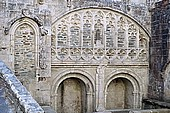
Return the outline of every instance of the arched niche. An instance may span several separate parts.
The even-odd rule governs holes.
[[[17,77],[18,76],[19,76],[21,80],[21,82],[23,81],[24,83],[22,84],[26,84],[28,85],[30,81],[27,79],[28,77],[34,79],[38,73],[39,61],[39,36],[40,36],[38,23],[36,23],[33,19],[25,17],[21,18],[20,18],[12,23],[11,22],[11,26],[9,30],[10,44],[10,53],[13,57],[13,69]],[[29,89],[27,86],[26,87]]]
[[[106,78],[105,91],[105,108],[108,109],[134,109],[141,108],[142,102],[142,98],[143,86],[141,81],[139,77],[137,77],[137,75],[133,73],[128,70],[119,70],[114,72],[113,72],[109,74],[110,75]],[[113,95],[117,97],[116,98],[114,97],[113,96]],[[120,96],[121,94],[123,97]],[[119,93],[119,96],[116,96],[118,95]],[[106,102],[109,101],[108,103]],[[114,101],[114,105],[113,103]],[[111,97],[108,97],[109,96]]]
[[[71,70],[66,70],[62,72],[55,76],[54,80],[52,84],[51,91],[51,96],[52,106],[57,112],[57,110],[60,105],[57,104],[61,101],[60,95],[62,94],[61,89],[63,84],[67,84],[69,80],[73,84],[78,84],[79,86],[83,86],[82,92],[83,91],[86,93],[81,95],[86,95],[86,96],[84,101],[88,104],[84,104],[86,109],[85,111],[85,108],[83,113],[86,112],[93,112],[94,110],[94,99],[93,95],[94,91],[94,81],[90,74],[82,70],[75,70],[69,69]],[[68,88],[66,85],[64,86]],[[75,88],[74,86],[71,88]],[[61,109],[60,107],[59,109]],[[61,112],[60,110],[59,112]]]
[[[87,107],[87,92],[88,88],[87,87],[83,81],[77,78],[71,77],[66,79],[61,83],[60,84],[57,91],[57,113],[86,113]]]

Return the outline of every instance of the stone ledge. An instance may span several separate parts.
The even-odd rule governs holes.
[[[143,99],[144,104],[145,103],[148,103],[152,105],[156,105],[164,108],[170,108],[170,103],[162,101],[151,99]],[[169,113],[170,113],[170,112],[169,111]]]
[[[134,110],[129,113],[170,113],[170,109],[151,109],[147,110]]]
[[[33,98],[29,92],[27,90],[21,83],[8,67],[1,61],[0,62],[0,73],[2,74],[2,78],[5,80],[5,84],[7,84],[9,86],[7,90],[10,90],[10,92],[14,93],[10,95],[14,95],[13,96],[11,100],[14,100],[14,104],[19,104],[19,106],[16,106],[21,108],[16,108],[22,110],[19,112],[23,113],[21,112],[28,113],[44,113],[44,111],[39,105]],[[18,110],[15,111],[18,112]],[[18,103],[15,103],[16,102]]]

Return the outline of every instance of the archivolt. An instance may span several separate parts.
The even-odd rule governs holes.
[[[112,81],[117,78],[124,78],[131,82],[132,86],[133,86],[133,90],[134,100],[133,107],[134,109],[139,108],[141,108],[142,103],[143,87],[144,87],[140,78],[134,73],[129,70],[119,70],[115,71],[109,74],[109,75],[105,80],[106,85],[105,83],[105,88],[104,92],[105,90],[105,95],[107,95],[107,89],[109,85],[111,82]]]
[[[143,91],[143,87],[141,79],[134,73],[129,70],[118,70],[116,71],[115,71],[109,74],[109,75],[105,80],[105,84],[106,82],[105,87],[105,91],[107,91],[107,88],[111,81],[117,78],[124,78],[128,80],[132,83],[134,90],[135,91],[141,91],[139,92]]]
[[[65,79],[75,77],[73,78],[77,78],[81,80],[85,83],[86,87],[90,88],[89,89],[88,91],[89,93],[92,92],[90,93],[94,92],[94,85],[95,87],[94,82],[94,80],[90,74],[82,70],[68,69],[70,70],[66,70],[62,72],[57,75],[56,76],[54,80],[53,79],[52,88],[52,94],[56,94],[57,92],[58,86],[59,88],[60,83],[62,83]]]

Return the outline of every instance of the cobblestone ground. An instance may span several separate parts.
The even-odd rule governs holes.
[[[5,96],[5,88],[4,84],[2,80],[0,80],[0,113],[13,113],[12,110],[12,108]],[[1,79],[1,78],[0,77],[0,79]]]

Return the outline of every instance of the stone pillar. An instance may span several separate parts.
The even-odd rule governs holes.
[[[97,67],[96,80],[96,111],[101,112],[105,110],[104,103],[105,98],[104,93],[104,77],[105,65],[100,65]]]
[[[142,93],[138,92],[139,91],[134,91],[133,94],[134,98],[134,102],[133,109],[141,109],[142,107]]]
[[[47,10],[45,5],[41,5],[43,6],[40,8],[39,16],[42,18],[43,22],[42,26],[39,27],[40,35],[38,39],[39,43],[38,52],[38,67],[37,84],[37,98],[39,98],[40,102],[43,104],[49,105],[50,103],[50,86],[51,68],[51,14],[49,10],[48,9]],[[40,94],[41,92],[41,96]]]
[[[51,77],[51,12],[48,10],[46,5],[41,5],[43,6],[39,13],[41,13],[38,15],[42,18],[43,22],[43,26],[40,27],[40,33],[39,44],[40,42],[39,47],[39,59],[40,77]]]

